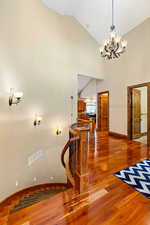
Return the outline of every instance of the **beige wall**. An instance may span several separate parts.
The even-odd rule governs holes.
[[[50,176],[54,177],[53,182],[60,182],[65,180],[65,173],[60,163],[60,153],[68,137],[68,126],[71,121],[71,103],[70,96],[74,96],[74,118],[76,118],[77,78],[77,74],[82,74],[100,78],[104,77],[98,53],[98,44],[94,40],[73,17],[65,17],[57,14],[44,6],[40,0],[0,0],[0,103],[0,162],[0,200],[17,190],[34,184],[33,177],[37,177],[37,183],[51,182]],[[14,106],[10,109],[8,105],[9,90],[11,87],[24,92],[24,99],[19,105]],[[43,151],[43,157],[36,162],[29,168],[27,162],[28,157],[38,151]],[[40,127],[36,129],[32,126],[35,112],[43,116],[43,121]],[[59,126],[63,128],[62,136],[56,136],[55,129]],[[19,183],[19,187],[15,187],[16,179]]]
[[[144,22],[144,23],[137,27],[126,35],[125,38],[128,42],[127,52],[123,55],[119,59],[111,61],[104,61],[105,73],[105,81],[99,83],[97,90],[97,92],[108,90],[110,91],[110,130],[118,133],[127,134],[127,86],[146,82],[150,82],[150,60],[149,56],[150,48],[150,18]]]
[[[82,92],[81,94],[81,98],[95,99],[96,101],[97,89],[97,79],[92,79]]]

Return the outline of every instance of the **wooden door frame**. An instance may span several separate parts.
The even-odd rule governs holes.
[[[127,104],[128,110],[127,114],[128,118],[127,117],[128,128],[127,132],[128,134],[128,138],[132,140],[132,91],[134,88],[147,87],[147,145],[150,146],[150,82],[146,82],[148,83],[143,83],[135,85],[129,86],[127,88],[128,97]]]
[[[103,94],[108,94],[108,133],[109,131],[109,120],[110,122],[109,117],[110,113],[109,112],[109,102],[110,104],[109,95],[110,97],[109,91],[103,91],[105,92],[101,92],[97,93],[97,130],[100,131],[101,129],[101,120],[100,107],[99,108],[100,105],[99,96]],[[100,127],[99,125],[100,123]]]

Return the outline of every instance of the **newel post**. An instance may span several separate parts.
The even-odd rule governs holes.
[[[83,193],[83,192],[87,191],[89,183],[88,166],[88,151],[89,133],[89,129],[83,128],[81,128],[79,132],[80,140],[78,144],[78,146],[76,154],[76,162],[75,179],[75,188],[79,193]]]

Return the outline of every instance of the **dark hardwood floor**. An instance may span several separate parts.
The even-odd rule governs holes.
[[[34,205],[9,215],[8,221],[8,225],[150,225],[150,200],[145,197],[134,189],[117,178],[113,174],[118,171],[141,161],[146,158],[150,158],[150,148],[143,144],[125,139],[119,139],[112,137],[108,137],[106,133],[97,132],[95,138],[93,136],[90,140],[89,147],[89,180],[90,184],[87,193],[80,195],[76,195],[71,189]]]

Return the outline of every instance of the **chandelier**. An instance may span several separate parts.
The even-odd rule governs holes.
[[[118,35],[117,31],[116,33],[116,28],[114,24],[114,0],[112,0],[112,24],[110,28],[110,37],[106,40],[104,42],[103,46],[100,47],[100,52],[102,57],[109,60],[119,58],[121,54],[123,54],[126,50],[127,45],[127,41],[122,39],[122,37]]]

